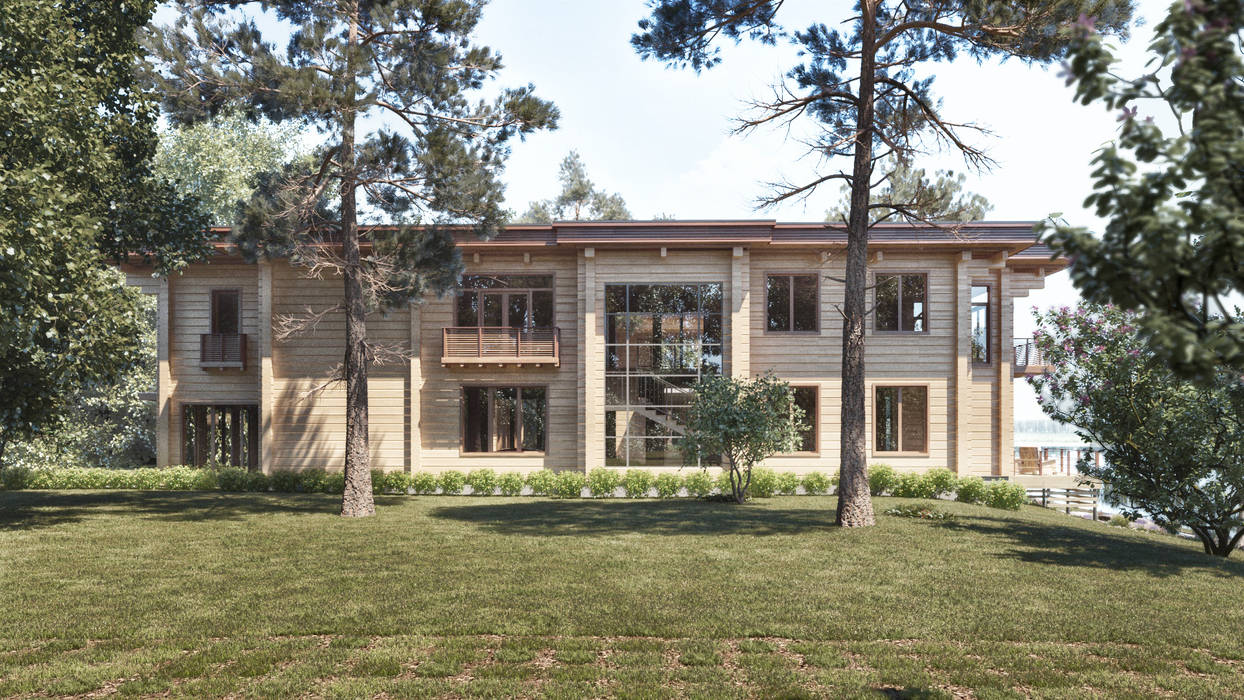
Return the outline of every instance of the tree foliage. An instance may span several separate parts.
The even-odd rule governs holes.
[[[0,395],[0,453],[10,443],[54,430],[64,403],[80,389],[108,385],[140,361],[138,291],[126,288],[106,263],[137,254],[166,272],[205,253],[204,221],[196,213],[194,203],[151,174],[150,164],[156,143],[154,106],[139,86],[136,67],[142,52],[135,37],[154,11],[154,2],[131,0],[103,3],[86,1],[13,0],[0,3],[0,226]]]
[[[1104,449],[1100,466],[1087,454],[1077,466],[1081,473],[1106,483],[1108,497],[1130,517],[1146,514],[1171,531],[1188,526],[1201,541],[1207,553],[1227,557],[1244,536],[1244,381],[1235,373],[1221,371],[1209,385],[1178,378],[1141,337],[1137,316],[1114,307],[1087,306],[1075,310],[1064,308],[1037,315],[1039,326],[1035,339],[1052,371],[1031,380],[1044,412],[1058,422],[1073,426],[1080,437]]]
[[[233,226],[259,187],[262,176],[280,172],[289,166],[310,157],[309,150],[299,145],[304,129],[296,122],[273,123],[266,120],[252,121],[236,110],[193,124],[172,127],[162,132],[154,163],[154,172],[177,186],[179,190],[198,199],[212,224],[219,226]]]
[[[809,179],[775,182],[758,201],[761,207],[810,196],[827,183],[845,183],[851,194],[846,220],[847,242],[843,317],[841,461],[837,522],[845,526],[872,525],[874,518],[867,485],[864,362],[867,245],[871,227],[891,217],[936,225],[923,209],[919,192],[890,191],[900,197],[881,200],[872,191],[889,180],[896,168],[907,167],[924,153],[945,149],[962,154],[968,166],[986,168],[993,162],[970,138],[981,127],[946,117],[933,91],[930,65],[964,56],[978,60],[1015,57],[1028,62],[1047,62],[1065,55],[1078,18],[1093,14],[1104,31],[1125,32],[1132,13],[1132,0],[1012,0],[1003,2],[934,0],[920,3],[886,0],[856,0],[854,16],[813,22],[804,29],[789,31],[778,21],[785,0],[649,0],[651,15],[641,21],[631,43],[641,56],[700,71],[720,63],[720,40],[754,40],[769,44],[785,41],[797,48],[800,62],[789,69],[769,99],[752,101],[752,110],[737,121],[736,134],[762,127],[804,125],[798,135],[820,165]]]
[[[279,177],[265,177],[241,220],[238,242],[244,254],[288,259],[314,275],[339,275],[343,283],[342,303],[314,310],[282,327],[282,337],[312,327],[324,317],[342,314],[345,322],[344,360],[325,382],[345,382],[346,422],[344,516],[373,515],[368,428],[368,365],[407,359],[411,348],[368,341],[366,314],[416,302],[428,291],[443,291],[455,285],[462,269],[453,231],[468,229],[487,239],[504,223],[502,172],[513,138],[556,125],[557,109],[535,96],[533,86],[483,91],[503,66],[497,53],[471,42],[484,4],[459,0],[345,0],[323,4],[274,0],[243,4],[227,0],[180,2],[177,24],[153,31],[153,48],[162,60],[158,77],[170,116],[179,123],[192,123],[235,107],[250,117],[310,124],[326,137],[309,168],[290,167]],[[293,28],[282,48],[258,28],[256,13],[265,11]]]
[[[733,499],[740,504],[746,500],[754,465],[775,454],[795,451],[800,442],[800,433],[807,429],[803,410],[795,402],[794,393],[790,385],[769,373],[751,380],[720,376],[708,377],[697,383],[684,436],[679,441],[685,464],[713,463],[723,458],[730,477]]]
[[[921,219],[936,222],[965,222],[982,220],[993,207],[983,195],[962,190],[966,176],[946,169],[929,174],[922,168],[916,168],[899,162],[889,172],[883,187],[875,194],[877,201],[911,202]],[[844,189],[842,202],[827,213],[826,221],[846,224],[849,218],[850,192]],[[893,209],[879,208],[871,213],[872,223],[893,218],[899,213]]]
[[[1228,311],[1229,297],[1244,292],[1244,1],[1189,0],[1172,4],[1166,18],[1156,26],[1148,73],[1126,78],[1115,73],[1113,52],[1093,25],[1086,22],[1067,69],[1080,103],[1098,103],[1119,111],[1121,127],[1117,140],[1100,150],[1094,161],[1094,190],[1085,203],[1108,222],[1100,237],[1061,221],[1049,221],[1043,228],[1052,246],[1070,258],[1072,279],[1087,299],[1144,311],[1139,321],[1162,356],[1182,374],[1213,380],[1222,366],[1244,370],[1244,325]],[[1173,113],[1175,126],[1165,131],[1140,109]]]
[[[588,176],[585,165],[576,151],[571,151],[563,160],[560,166],[558,179],[561,184],[561,191],[555,198],[531,202],[527,211],[514,223],[548,223],[558,220],[629,220],[631,216],[620,194],[598,189]]]

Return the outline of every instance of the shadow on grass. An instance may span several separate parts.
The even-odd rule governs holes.
[[[975,516],[970,518],[938,523],[935,527],[953,532],[981,534],[996,540],[1007,539],[1014,547],[998,550],[998,555],[1030,563],[1121,570],[1143,571],[1161,577],[1177,575],[1188,569],[1204,569],[1216,571],[1223,576],[1244,577],[1244,561],[1239,561],[1239,553],[1232,559],[1224,559],[1205,554],[1198,549],[1194,549],[1175,540],[1164,541],[1158,536],[1142,539],[1128,536],[1091,525],[1064,525],[1019,517],[1013,519]]]
[[[834,512],[823,509],[783,509],[694,500],[649,500],[631,501],[611,500],[541,500],[437,507],[430,511],[430,516],[472,524],[498,533],[531,536],[566,536],[634,533],[668,535],[745,534],[761,536],[798,533],[831,528]]]
[[[0,492],[0,530],[32,529],[73,522],[89,517],[108,514],[176,521],[237,520],[259,514],[337,514],[341,496],[328,494],[124,491],[19,491],[15,492]],[[396,503],[401,498],[394,496],[376,496],[377,505]]]

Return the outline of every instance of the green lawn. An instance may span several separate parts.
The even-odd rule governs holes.
[[[830,527],[833,498],[776,498],[743,506],[691,501],[567,501],[457,497],[380,498],[377,517],[353,522],[337,518],[334,496],[92,492],[0,492],[0,696],[84,695],[269,696],[765,696],[1201,696],[1244,696],[1244,561],[1219,561],[1174,538],[1107,527],[1031,507],[1016,513],[945,503],[959,518],[946,524],[881,516],[876,528],[849,532]],[[877,498],[878,511],[899,501]]]

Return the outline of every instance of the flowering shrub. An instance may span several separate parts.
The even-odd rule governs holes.
[[[466,484],[466,477],[461,471],[449,470],[440,474],[439,479],[439,484],[443,495],[461,495]]]
[[[965,477],[958,480],[955,490],[956,492],[956,500],[961,502],[975,504],[982,503],[986,497],[987,486],[983,479],[979,477]]]
[[[809,495],[820,495],[828,493],[833,487],[832,479],[824,474],[817,472],[810,472],[803,477],[802,484],[805,493]]]
[[[499,477],[498,482],[498,487],[502,496],[517,496],[521,495],[524,485],[524,479],[520,474],[512,472],[507,472]]]
[[[776,478],[775,491],[778,495],[795,495],[800,484],[800,479],[796,474],[787,472],[777,474]]]
[[[706,470],[698,469],[687,474],[682,482],[687,491],[689,496],[695,498],[706,498],[712,494],[715,484],[714,478],[705,471]]]
[[[1028,502],[1027,492],[1023,486],[1017,483],[1006,481],[996,481],[988,484],[984,498],[984,504],[990,507],[1008,510],[1018,510]]]
[[[682,487],[683,480],[677,474],[669,472],[664,472],[656,476],[654,483],[659,498],[672,498],[677,496]]]
[[[616,489],[621,483],[621,476],[616,470],[608,468],[595,468],[588,473],[587,480],[588,489],[591,496],[595,498],[602,498],[613,497]]]
[[[466,477],[466,484],[471,487],[473,495],[490,496],[494,494],[497,486],[497,476],[495,470],[485,468],[471,471]]]
[[[625,491],[627,498],[643,498],[648,496],[649,490],[654,486],[654,478],[652,474],[646,470],[631,469],[626,471],[623,481]]]
[[[880,496],[890,492],[897,484],[897,477],[893,469],[889,466],[885,464],[869,465],[868,472],[868,477],[870,494],[874,496]]]
[[[526,478],[526,484],[531,488],[533,495],[542,496],[552,495],[556,480],[556,474],[552,471],[548,469],[541,469],[528,474]]]
[[[551,495],[558,498],[580,498],[586,483],[586,479],[583,473],[575,471],[564,471],[556,474]]]

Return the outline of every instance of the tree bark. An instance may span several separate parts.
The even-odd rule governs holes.
[[[353,105],[355,94],[354,57],[358,42],[358,2],[353,2],[346,62],[346,79],[349,85],[346,108],[343,113],[341,154],[341,227],[343,239],[344,281],[344,301],[346,321],[346,343],[343,367],[346,390],[346,424],[345,481],[340,515],[346,517],[367,517],[375,514],[371,480],[368,426],[368,350],[366,342],[366,301],[362,290],[360,247],[356,208],[355,131],[356,110]]]
[[[861,51],[859,88],[846,263],[843,331],[840,475],[837,509],[837,523],[844,527],[872,526],[875,520],[868,484],[866,460],[864,358],[864,336],[866,275],[873,129],[876,0],[864,0],[861,4]]]

